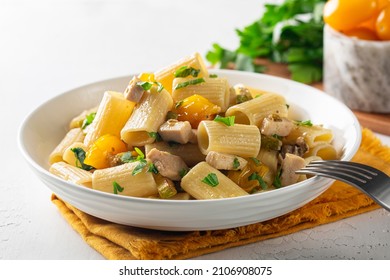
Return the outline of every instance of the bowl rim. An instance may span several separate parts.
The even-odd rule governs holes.
[[[118,80],[127,79],[137,74],[132,74],[98,81],[89,83],[66,91],[52,97],[37,106],[28,113],[19,125],[17,139],[18,147],[24,158],[29,164],[34,169],[40,173],[55,180],[71,185],[86,194],[109,199],[113,199],[130,202],[132,201],[137,202],[158,204],[165,205],[173,204],[178,205],[188,205],[188,206],[201,204],[223,204],[227,201],[240,200],[244,199],[249,201],[256,200],[260,195],[264,198],[277,196],[281,192],[295,192],[295,190],[307,185],[311,185],[332,180],[327,178],[316,176],[294,184],[281,188],[275,189],[246,196],[226,198],[201,200],[172,200],[156,199],[118,195],[104,192],[92,189],[67,181],[52,174],[45,168],[36,162],[27,151],[25,144],[24,134],[27,125],[32,116],[50,103],[74,91],[89,87],[93,85],[104,84]],[[291,84],[295,84],[295,86],[306,88],[317,93],[325,95],[344,109],[351,112],[350,116],[356,128],[360,127],[359,121],[353,112],[343,103],[337,99],[314,87],[285,78],[275,76],[266,74],[240,71],[236,70],[216,69],[209,69],[210,72],[214,72],[222,74],[227,72],[230,75],[262,76],[264,78]],[[361,143],[361,133],[357,133],[357,136],[349,154],[344,156],[342,160],[351,160],[356,153]]]

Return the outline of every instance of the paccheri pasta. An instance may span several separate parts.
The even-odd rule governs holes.
[[[309,120],[295,120],[288,117],[289,106],[282,95],[252,88],[242,84],[230,85],[226,78],[209,74],[200,55],[196,53],[154,73],[143,73],[132,78],[123,93],[110,91],[105,92],[101,102],[94,108],[88,108],[70,121],[68,132],[49,157],[50,167],[49,171],[63,179],[97,190],[119,195],[163,199],[215,199],[248,195],[290,185],[307,178],[301,175],[296,175],[295,171],[303,167],[312,159],[336,159],[338,155],[332,143],[333,135],[331,130],[314,124]]]

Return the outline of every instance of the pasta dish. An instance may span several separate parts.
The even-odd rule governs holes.
[[[153,73],[142,73],[132,78],[124,92],[106,91],[100,103],[95,108],[88,108],[70,121],[68,132],[51,153],[49,159],[51,173],[65,180],[96,190],[118,195],[160,199],[217,199],[249,195],[284,187],[306,179],[305,175],[299,175],[294,173],[314,159],[337,159],[338,155],[332,143],[333,135],[331,130],[308,120],[297,120],[289,117],[289,104],[282,95],[243,84],[230,85],[227,79],[209,73],[200,55],[195,53]]]

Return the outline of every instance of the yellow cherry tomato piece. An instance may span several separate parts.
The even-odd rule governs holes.
[[[155,82],[155,77],[153,73],[140,73],[138,77],[141,81],[146,82]]]
[[[212,103],[207,99],[200,95],[195,94],[186,98],[181,101],[177,102],[174,111],[178,116],[178,120],[183,121],[189,121],[192,127],[193,128],[197,128],[199,124],[202,120],[209,120],[214,118],[216,114],[217,114],[221,111],[220,107]]]
[[[376,25],[377,19],[380,13],[386,6],[390,5],[390,0],[377,0],[378,6],[377,5],[377,10],[376,12],[371,18],[359,25],[359,27],[367,28],[376,33]],[[379,41],[379,38],[378,39]]]
[[[100,137],[93,143],[88,151],[87,150],[86,157],[84,163],[94,167],[97,169],[107,168],[110,167],[110,157],[119,153],[127,151],[127,147],[125,143],[121,139],[113,135],[107,134]]]
[[[382,40],[390,40],[390,5],[387,6],[387,7],[382,10],[377,19],[376,24],[376,30],[378,37]]]
[[[361,27],[360,27],[344,32],[344,34],[350,37],[358,38],[358,39],[374,41],[379,40],[379,39],[375,32],[367,28]]]
[[[383,9],[389,5],[390,5],[390,0],[377,0],[378,4],[378,10],[382,10]]]
[[[252,159],[248,159],[248,163],[245,167],[240,170],[232,170],[228,171],[227,176],[234,182],[242,188],[249,193],[252,193],[257,190],[258,191],[264,188],[268,188],[271,184],[272,180],[270,171],[268,167],[260,162],[256,162]],[[266,185],[261,186],[259,180],[251,179],[254,173],[261,177]]]
[[[378,10],[378,4],[377,0],[353,0],[355,1],[347,0],[330,0],[325,4],[323,13],[324,21],[329,25],[335,29],[339,31],[346,31],[355,28],[364,22],[375,16]]]

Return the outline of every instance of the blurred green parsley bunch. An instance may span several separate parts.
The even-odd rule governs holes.
[[[323,29],[324,25],[322,13],[326,0],[286,0],[280,4],[265,4],[265,11],[260,19],[240,30],[236,30],[240,40],[240,46],[234,51],[226,49],[217,44],[213,44],[212,49],[206,55],[206,59],[213,65],[223,69],[232,68],[238,70],[254,72],[262,72],[266,71],[265,67],[256,63],[255,58],[266,58],[274,62],[287,64],[293,80],[305,83],[312,83],[322,80],[323,66]]]

